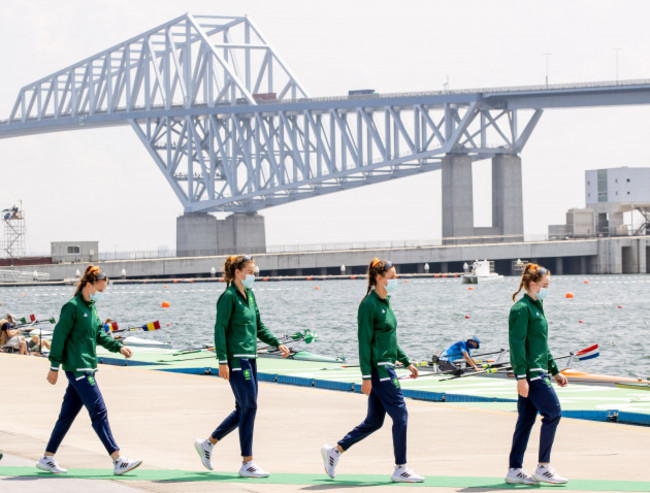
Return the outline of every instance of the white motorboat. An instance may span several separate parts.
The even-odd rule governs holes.
[[[461,284],[476,284],[497,281],[503,279],[503,276],[494,271],[494,262],[486,260],[476,260],[470,265],[465,264],[464,273],[461,277]]]

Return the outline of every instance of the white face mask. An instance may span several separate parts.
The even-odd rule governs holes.
[[[242,284],[245,288],[251,288],[253,285],[255,281],[255,276],[253,275],[247,274],[243,280],[241,280]]]

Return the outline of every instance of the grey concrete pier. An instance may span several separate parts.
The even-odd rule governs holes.
[[[523,212],[521,159],[515,155],[497,155],[492,160],[492,227],[474,227],[472,160],[470,156],[462,154],[448,154],[442,161],[442,185],[443,243],[448,245],[482,241],[480,237],[500,237],[505,241],[523,241]],[[477,237],[476,241],[471,239]]]
[[[182,257],[227,254],[244,251],[251,253],[262,253],[266,251],[264,216],[256,213],[234,213],[221,220],[208,213],[188,213],[177,218],[177,254]]]

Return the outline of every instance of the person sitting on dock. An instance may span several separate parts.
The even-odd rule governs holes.
[[[28,346],[30,353],[34,355],[42,354],[42,348],[46,348],[49,352],[50,348],[50,341],[46,340],[41,340],[38,335],[32,335],[30,340]]]
[[[471,350],[480,348],[480,342],[477,337],[473,337],[465,341],[461,341],[457,342],[444,351],[437,359],[434,355],[434,363],[437,363],[440,369],[445,372],[453,373],[455,375],[460,375],[464,371],[454,362],[463,359],[464,359],[467,366],[471,366],[475,371],[479,371],[479,368],[471,357]]]
[[[27,344],[24,337],[21,334],[20,329],[13,329],[10,321],[6,319],[0,319],[0,348],[7,352],[13,353],[17,352],[22,355],[28,355]],[[13,319],[8,314],[7,317]]]

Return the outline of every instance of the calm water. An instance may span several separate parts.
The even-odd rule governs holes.
[[[550,347],[555,357],[598,343],[602,350],[599,358],[574,365],[580,369],[641,377],[650,377],[649,323],[650,275],[626,275],[622,276],[553,276],[545,308],[550,327]],[[500,282],[475,286],[471,291],[457,279],[421,279],[401,280],[392,301],[398,321],[398,335],[401,347],[415,360],[430,359],[431,355],[457,341],[475,335],[482,341],[481,351],[507,348],[507,319],[511,295],[518,285],[518,278],[509,277]],[[356,309],[367,287],[365,280],[307,281],[257,282],[254,288],[264,323],[278,336],[307,328],[317,331],[320,341],[309,345],[295,345],[318,353],[347,357],[349,362],[357,359],[356,332]],[[101,318],[110,317],[124,327],[160,320],[164,329],[144,336],[170,341],[177,349],[212,343],[216,299],[225,285],[209,283],[171,284],[166,288],[160,284],[111,285],[98,307]],[[59,317],[61,305],[72,296],[73,287],[0,287],[1,311],[23,316],[34,312],[39,318]],[[161,309],[162,301],[169,301],[171,308]],[[574,299],[565,299],[566,292],[574,292]]]

